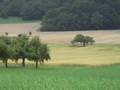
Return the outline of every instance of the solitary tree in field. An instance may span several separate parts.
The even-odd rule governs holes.
[[[79,34],[77,35],[76,35],[72,41],[72,43],[82,43],[84,47],[85,45],[86,47],[86,40],[84,36],[85,35]]]
[[[86,40],[86,44],[92,44],[96,41],[92,38],[94,37],[86,36],[85,35]]]
[[[28,55],[28,59],[31,60],[32,60],[36,62],[36,68],[38,68],[38,64],[39,62],[43,63],[45,59],[46,60],[49,60],[50,59],[49,50],[47,46],[47,45],[41,43],[39,38],[38,37],[34,37],[30,42],[29,44]]]
[[[77,34],[79,35],[76,35],[72,41],[72,44],[77,43],[82,43],[82,44],[85,48],[86,44],[93,43],[95,42],[93,38],[89,36],[85,36],[81,34]]]

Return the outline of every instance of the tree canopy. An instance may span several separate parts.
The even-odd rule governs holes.
[[[83,44],[81,45],[85,47],[87,43],[88,44],[92,44],[96,41],[92,38],[94,37],[86,36],[85,36],[81,34],[77,34],[71,42],[72,44],[76,44],[77,42],[78,45]]]
[[[22,36],[14,37],[9,37],[1,36],[0,39],[0,60],[2,60],[6,67],[8,67],[8,63],[7,65],[8,61],[7,63],[8,59],[9,59],[16,62],[17,64],[18,60],[21,60],[22,58],[22,66],[25,67],[25,61],[26,59],[30,61],[35,61],[36,63],[36,68],[38,68],[38,62],[39,60],[40,64],[44,63],[44,61],[48,61],[50,59],[50,55],[48,46],[45,44],[41,43],[39,37],[37,37],[29,38],[29,37],[25,35],[20,35]]]
[[[84,30],[103,29],[119,29],[120,27],[120,0],[0,0],[0,17],[6,18],[10,16],[14,16],[21,17],[25,20],[38,20],[38,19],[42,21],[42,31],[67,31]]]
[[[45,59],[47,62],[50,58],[49,51],[49,49],[48,49],[46,44],[43,44],[41,43],[39,38],[38,37],[34,37],[34,39],[33,37],[28,46],[29,47],[28,52],[28,59],[32,61],[35,61],[36,63],[36,68],[38,68],[38,62],[43,63],[44,63]]]

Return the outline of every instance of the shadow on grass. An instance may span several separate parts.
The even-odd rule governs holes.
[[[15,64],[9,64],[7,69],[6,67],[5,69],[5,65],[0,63],[0,69],[4,69],[9,70],[10,69],[15,70],[13,69],[17,70],[15,69],[19,70],[45,70],[49,71],[52,70],[52,71],[57,69],[58,71],[60,68],[60,71],[63,67],[64,69],[73,68],[93,68],[106,67],[119,66],[120,66],[120,63],[117,63],[105,65],[94,65],[80,64],[82,65],[78,64],[68,64],[70,65],[66,64],[52,65],[46,64],[38,65],[40,66],[36,69],[35,64],[26,64],[25,68],[24,66],[23,68],[21,64],[13,65]]]

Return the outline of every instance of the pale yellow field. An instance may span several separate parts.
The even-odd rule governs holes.
[[[95,45],[84,47],[74,47],[67,45],[55,45],[51,44],[53,45],[49,45],[50,51],[51,60],[49,62],[45,62],[45,64],[50,65],[74,65],[91,66],[100,66],[116,64],[120,64],[120,45],[106,45],[108,44],[102,45],[104,44]],[[35,65],[35,62],[26,60],[26,64],[28,65],[31,64]],[[15,62],[11,62],[11,60],[9,60],[9,64],[14,63],[15,65]],[[22,62],[22,60],[19,60],[19,66]]]
[[[62,44],[66,43],[70,43],[70,42],[76,34],[80,33],[82,34],[91,36],[95,38],[97,44],[98,43],[105,43],[120,44],[120,31],[118,30],[102,31],[104,30],[92,31],[75,31],[71,32],[73,31],[65,32],[39,32],[35,30],[38,30],[40,27],[40,23],[36,22],[37,23],[33,22],[35,23],[29,23],[13,24],[0,24],[0,35],[4,35],[5,31],[6,32],[10,33],[8,34],[12,36],[15,35],[13,36],[23,33],[28,34],[28,32],[32,32],[34,37],[35,35],[36,37],[36,35],[40,37],[43,42],[48,43],[61,44],[62,42]]]
[[[95,31],[81,31],[57,32],[39,32],[35,30],[38,30],[40,27],[40,23],[36,22],[38,23],[30,23],[12,24],[0,24],[0,35],[4,35],[5,32],[8,32],[10,36],[15,36],[22,33],[29,34],[27,33],[32,32],[33,34],[33,36],[39,36],[44,43],[49,43],[50,45],[51,56],[52,60],[47,63],[46,61],[46,64],[59,65],[94,65],[92,66],[101,65],[106,65],[120,63],[120,46],[118,45],[111,45],[114,44],[120,44],[120,31],[118,30],[111,30],[105,31],[101,30]],[[95,38],[96,42],[98,45],[89,46],[84,48],[80,47],[71,47],[67,45],[58,45],[61,44],[66,44],[70,43],[70,42],[76,34],[80,34],[79,33],[86,35],[87,35],[91,36]],[[29,63],[34,63],[32,62],[26,62]],[[99,45],[102,44],[104,45]]]
[[[50,47],[52,60],[48,62],[48,64],[61,65],[83,65],[94,66],[105,65],[116,64],[120,63],[120,45],[96,45],[84,47],[73,47],[66,45],[51,45]]]

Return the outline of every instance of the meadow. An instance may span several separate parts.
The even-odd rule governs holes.
[[[74,47],[70,45],[55,45],[51,44],[53,45],[49,45],[51,53],[52,60],[47,63],[41,65],[40,64],[38,69],[35,69],[35,63],[31,63],[27,62],[26,64],[26,68],[22,68],[20,63],[17,65],[9,63],[9,68],[5,69],[3,64],[0,64],[0,90],[120,90],[120,77],[119,79],[120,73],[120,64],[119,66],[120,59],[119,61],[120,55],[120,45],[113,45],[101,44],[84,47]]]
[[[51,53],[52,60],[48,62],[49,64],[58,65],[80,65],[95,66],[106,65],[120,63],[120,45],[118,44],[114,45],[116,44],[111,45],[107,44],[97,44],[95,45],[89,45],[86,47],[74,47],[70,45],[49,45]]]
[[[119,79],[120,73],[120,66],[118,65],[113,66],[99,67],[81,67],[73,66],[65,67],[42,66],[38,69],[28,68],[22,69],[24,68],[10,68],[6,69],[4,68],[0,68],[0,90],[120,90],[120,84],[119,86],[120,81],[120,77]]]
[[[26,62],[26,68],[22,68],[21,66],[21,62],[20,61],[17,65],[9,60],[8,68],[6,69],[2,63],[1,61],[0,64],[0,90],[120,90],[120,77],[119,79],[120,73],[120,41],[120,32],[119,30],[107,31],[86,31],[64,32],[39,32],[34,30],[37,30],[40,26],[40,22],[30,22],[26,23],[19,18],[11,18],[7,19],[0,19],[0,34],[2,35],[6,32],[8,32],[11,36],[20,34],[21,33],[27,33],[31,31],[32,31],[33,36],[39,36],[44,43],[48,43],[49,49],[50,47],[51,60],[43,65],[39,65],[39,67],[36,71],[35,67],[35,63],[33,62]],[[94,37],[96,41],[97,44],[93,45],[90,45],[86,47],[74,47],[69,44],[72,38],[79,33],[81,33],[85,35],[89,35]]]

